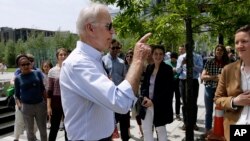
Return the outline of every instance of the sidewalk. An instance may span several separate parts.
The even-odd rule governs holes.
[[[203,133],[205,129],[203,128],[205,127],[204,123],[205,115],[204,96],[204,85],[202,84],[200,84],[199,94],[198,101],[198,114],[197,124],[199,128],[199,131],[194,131],[194,138],[196,139],[199,135]],[[184,122],[175,120],[170,124],[169,124],[166,126],[168,134],[168,137],[169,141],[182,141],[182,140],[185,136],[185,131],[184,131],[180,129]],[[132,118],[131,121],[131,127],[130,129],[131,137],[130,141],[140,141],[144,140],[140,138],[139,129],[135,119]],[[10,133],[10,134],[4,137],[1,137],[0,135],[0,140],[3,141],[13,141],[14,139],[13,133]],[[58,132],[57,141],[64,141],[64,131],[60,131]],[[27,140],[26,136],[26,132],[24,132],[24,134],[20,137],[19,141],[25,141]],[[114,139],[114,141],[121,141],[121,139]],[[37,137],[40,138],[39,133],[37,133]],[[156,141],[156,135],[154,132],[155,141]],[[2,78],[2,75],[0,75],[0,82]],[[49,130],[47,130],[47,131],[49,135]],[[174,100],[173,104],[173,106],[175,102]]]
[[[0,74],[0,82],[8,81],[13,78],[14,74],[13,72],[5,72],[2,74]]]

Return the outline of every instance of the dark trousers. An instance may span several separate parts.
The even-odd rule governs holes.
[[[180,97],[181,99],[180,95],[179,84],[179,79],[175,79],[174,82],[174,86],[175,100],[175,114],[179,115],[180,113]]]
[[[119,121],[120,127],[121,137],[122,141],[128,141],[130,137],[129,136],[130,120],[130,112],[126,113],[128,114],[121,114],[115,113],[115,117],[117,124]]]
[[[49,134],[49,141],[56,141],[57,134],[59,129],[60,123],[63,116],[63,112],[62,108],[52,108],[51,122],[51,126]],[[68,139],[67,136],[66,129],[64,129],[65,133],[65,141],[69,140]]]
[[[186,88],[186,80],[182,80],[180,79],[179,83],[179,87],[183,103],[182,109],[183,115],[183,121],[186,126],[187,120],[187,115],[188,117],[186,110],[187,103],[186,92],[185,94]],[[193,94],[190,95],[192,95],[194,99],[194,103],[196,104],[193,105],[194,111],[194,115],[190,115],[188,116],[193,116],[192,120],[193,119],[194,120],[193,123],[196,124],[197,120],[197,113],[198,109],[197,102],[199,90],[199,84],[198,79],[193,79]]]

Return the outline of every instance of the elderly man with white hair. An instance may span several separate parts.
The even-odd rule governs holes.
[[[65,121],[64,119],[65,126],[69,140],[88,141],[111,141],[111,134],[113,133],[115,125],[114,112],[124,114],[128,112],[136,101],[137,100],[135,93],[138,91],[140,79],[143,69],[144,62],[151,51],[149,46],[145,43],[151,34],[152,33],[147,34],[138,41],[135,46],[134,51],[133,61],[124,80],[120,84],[116,86],[113,81],[109,79],[103,66],[102,60],[103,52],[111,46],[112,36],[115,32],[112,25],[112,21],[107,6],[100,4],[94,4],[88,7],[87,7],[80,12],[77,22],[77,28],[80,39],[77,43],[76,47],[62,64],[60,75],[60,83],[62,104],[65,115]]]

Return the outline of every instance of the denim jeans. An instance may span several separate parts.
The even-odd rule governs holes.
[[[213,114],[213,107],[214,103],[213,98],[214,100],[215,92],[216,88],[211,88],[213,87],[206,86],[205,89],[205,93],[204,97],[205,105],[206,112],[205,117],[205,128],[207,131],[211,129],[212,128]]]

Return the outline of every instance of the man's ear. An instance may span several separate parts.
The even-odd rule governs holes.
[[[93,37],[95,36],[94,31],[93,25],[91,23],[87,23],[89,24],[86,24],[84,28],[85,28],[85,32],[87,32],[87,34]]]
[[[88,23],[87,25],[86,23],[85,30],[88,31],[93,32],[93,28],[92,24]]]

